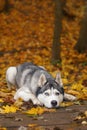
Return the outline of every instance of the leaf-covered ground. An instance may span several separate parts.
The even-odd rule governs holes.
[[[77,9],[72,6],[72,2],[68,4],[69,0],[67,3],[67,6],[66,6],[70,13],[69,15],[74,15],[74,19],[68,16],[64,16],[63,19],[62,24],[63,22],[63,28],[61,36],[61,51],[62,63],[58,64],[55,66],[50,63],[51,57],[51,50],[53,38],[54,20],[54,4],[52,0],[48,1],[40,0],[36,1],[34,0],[30,1],[26,0],[20,1],[21,0],[14,1],[16,0],[12,0],[11,2],[10,0],[10,9],[8,13],[4,12],[0,13],[0,113],[4,113],[15,112],[21,109],[20,107],[22,104],[22,110],[25,109],[23,105],[28,106],[21,101],[19,101],[15,103],[13,99],[13,96],[15,92],[15,88],[10,91],[8,90],[5,78],[6,69],[10,66],[14,66],[24,62],[34,62],[35,64],[44,66],[55,78],[57,71],[61,72],[64,85],[64,88],[67,93],[70,93],[78,97],[79,100],[83,99],[87,100],[87,55],[86,53],[82,54],[78,54],[74,49],[74,47],[79,37],[80,23],[83,16],[83,4],[81,1],[78,3],[74,0],[73,2],[76,2]],[[64,104],[64,106],[70,105],[68,104]]]

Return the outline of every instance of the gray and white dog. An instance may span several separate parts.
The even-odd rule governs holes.
[[[69,94],[64,93],[63,85],[61,77],[59,73],[57,75],[55,79],[48,73],[44,67],[40,66],[36,66],[35,64],[31,63],[25,63],[15,67],[9,67],[6,72],[6,78],[9,89],[11,86],[12,85],[16,86],[17,90],[17,91],[14,96],[14,99],[17,100],[18,98],[22,98],[25,102],[26,101],[32,100],[33,104],[42,105],[43,105],[48,108],[55,108],[59,107],[60,103],[64,100],[62,99],[73,100],[71,101],[76,100],[76,97]]]

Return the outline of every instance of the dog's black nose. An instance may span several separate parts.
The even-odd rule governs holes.
[[[56,100],[52,100],[54,101],[51,101],[52,106],[55,107],[57,105],[57,101]]]

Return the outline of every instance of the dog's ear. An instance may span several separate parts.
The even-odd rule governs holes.
[[[56,76],[56,77],[55,81],[62,87],[63,87],[63,83],[61,78],[61,74],[58,72]]]
[[[38,82],[38,86],[41,87],[44,85],[47,80],[46,79],[45,75],[43,74],[41,74],[41,75]]]

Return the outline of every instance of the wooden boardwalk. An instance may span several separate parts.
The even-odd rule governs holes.
[[[6,115],[1,114],[0,117],[0,126],[6,127],[7,129],[8,130],[87,130],[87,124],[82,125],[82,121],[86,120],[87,122],[87,118],[85,119],[83,119],[75,121],[75,119],[80,113],[84,113],[84,111],[87,111],[87,104],[83,105],[75,105],[64,108],[60,108],[55,111],[57,112],[53,112],[42,114],[41,116],[37,117],[31,117],[24,114],[19,113],[11,114],[4,114]]]

